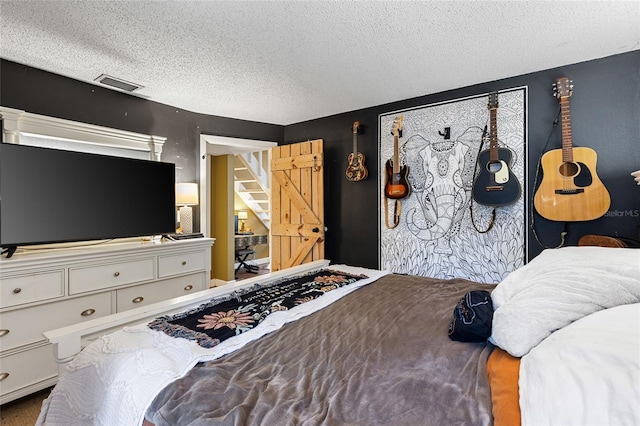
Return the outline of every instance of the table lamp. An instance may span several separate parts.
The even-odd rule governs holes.
[[[244,210],[239,210],[238,213],[238,218],[241,222],[241,225],[239,231],[241,233],[245,232],[245,220],[248,219],[248,212]]]
[[[193,232],[193,217],[191,205],[198,205],[198,185],[195,183],[176,183],[175,187],[176,193],[176,205],[181,206],[179,210],[179,217],[180,227],[182,228],[182,232],[188,234]]]

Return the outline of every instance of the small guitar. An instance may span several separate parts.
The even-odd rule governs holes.
[[[479,153],[478,158],[478,164],[481,169],[473,184],[472,191],[473,198],[480,204],[497,207],[509,205],[517,200],[521,193],[521,186],[511,169],[513,155],[511,149],[498,147],[497,126],[498,93],[494,92],[489,95],[488,106],[490,114],[490,148]]]
[[[364,164],[365,156],[357,150],[357,136],[360,125],[359,121],[355,121],[352,126],[353,132],[353,152],[348,157],[348,166],[346,172],[346,176],[349,181],[360,181],[366,179],[368,175],[368,172]]]
[[[563,77],[556,80],[554,87],[555,95],[559,99],[561,116],[562,149],[556,149],[549,151],[542,156],[541,161],[543,177],[539,187],[534,197],[534,206],[540,215],[550,220],[557,221],[585,221],[597,219],[605,214],[610,206],[610,195],[596,173],[597,154],[593,149],[585,147],[572,148],[571,117],[569,99],[572,94],[573,85],[567,77]]]
[[[394,122],[391,132],[394,137],[394,154],[393,159],[387,160],[385,168],[386,168],[387,181],[385,187],[385,196],[390,199],[401,199],[407,197],[410,193],[410,187],[407,180],[407,175],[409,172],[409,167],[405,165],[401,167],[399,160],[399,144],[398,140],[401,135],[402,129],[403,116],[401,114]]]

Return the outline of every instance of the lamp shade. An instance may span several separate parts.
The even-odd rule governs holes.
[[[195,183],[176,183],[175,187],[176,195],[176,205],[194,205],[198,204],[198,185]]]
[[[239,210],[238,213],[238,219],[240,220],[244,220],[248,219],[248,212],[244,210]]]

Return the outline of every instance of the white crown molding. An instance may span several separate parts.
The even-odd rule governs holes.
[[[98,145],[149,152],[152,159],[159,161],[166,138],[154,135],[147,135],[100,126],[36,114],[20,110],[0,106],[0,116],[3,120],[3,128],[4,142],[20,144],[20,133],[39,135]]]

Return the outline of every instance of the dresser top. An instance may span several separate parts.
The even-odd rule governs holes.
[[[55,263],[94,260],[103,260],[107,257],[113,257],[124,256],[129,257],[146,256],[198,249],[202,249],[212,246],[215,241],[215,238],[196,238],[192,239],[174,241],[166,240],[129,239],[116,241],[75,243],[71,245],[60,245],[30,246],[19,248],[11,258],[0,257],[0,271],[4,272],[10,269],[31,266],[42,266]]]

